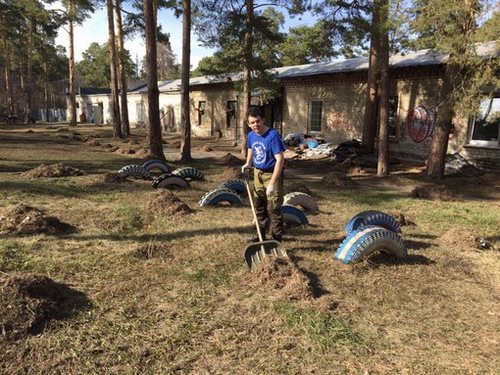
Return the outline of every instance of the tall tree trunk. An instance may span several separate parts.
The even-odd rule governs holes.
[[[108,26],[108,39],[110,58],[110,70],[111,80],[110,84],[111,88],[111,106],[113,130],[113,138],[122,138],[120,115],[120,109],[118,93],[118,81],[116,57],[116,49],[113,12],[113,0],[107,0]]]
[[[448,147],[449,135],[451,130],[454,114],[455,102],[452,93],[454,86],[454,82],[460,73],[461,67],[454,63],[448,63],[446,66],[444,77],[440,92],[441,103],[438,107],[437,116],[427,161],[426,175],[435,179],[441,179],[444,175],[446,155]]]
[[[387,23],[388,19],[388,0],[375,0],[379,3],[380,17],[380,50],[379,69],[380,73],[379,96],[380,101],[379,112],[379,132],[378,155],[378,159],[377,176],[386,176],[389,172],[389,50],[388,27]]]
[[[161,132],[161,126],[159,110],[159,95],[157,75],[157,54],[156,47],[157,35],[156,37],[157,27],[155,21],[155,11],[153,5],[153,0],[144,0],[144,10],[146,43],[146,65],[148,105],[148,117],[150,152],[151,156],[160,160],[165,160]]]
[[[130,136],[130,129],[128,112],[127,89],[127,79],[125,67],[125,53],[123,37],[123,29],[121,13],[121,0],[115,0],[116,5],[115,7],[115,11],[117,27],[118,57],[119,57],[118,62],[120,82],[120,94],[121,104],[120,108],[121,112],[121,116],[122,134],[125,136]]]
[[[181,151],[181,162],[188,162],[192,160],[191,153],[191,134],[190,111],[189,86],[190,60],[191,14],[191,0],[182,0],[183,12],[183,32],[182,63],[181,86],[181,124],[182,128]]]
[[[369,64],[367,86],[367,92],[362,135],[362,142],[369,152],[373,154],[374,150],[377,121],[377,88],[378,84],[377,80],[379,75],[378,72],[378,60],[380,52],[380,33],[379,10],[379,3],[377,0],[373,7],[373,11],[371,29],[371,37],[369,57]]]
[[[464,67],[459,63],[460,59],[459,56],[464,56],[467,52],[468,44],[473,43],[473,32],[476,26],[476,18],[479,11],[479,0],[464,0],[464,7],[465,16],[461,25],[463,33],[459,36],[465,41],[455,52],[450,54],[446,66],[443,81],[440,92],[440,104],[438,108],[436,122],[433,133],[427,161],[426,176],[439,180],[444,177],[446,160],[446,156],[449,140],[449,136],[452,126],[452,122],[454,117],[457,98],[456,88],[459,86],[467,85],[468,81],[462,75]]]
[[[48,78],[48,65],[46,61],[45,60],[43,64],[44,80],[44,105],[45,117],[45,121],[48,122],[49,116],[49,107],[48,109],[49,103],[49,99]]]
[[[33,19],[29,19],[29,29],[27,51],[27,72],[25,92],[25,116],[24,121],[27,125],[31,120],[32,116],[33,82],[33,47],[34,27],[34,23]]]
[[[74,56],[74,24],[73,17],[74,19],[75,9],[74,0],[70,1],[70,7],[69,11],[70,15],[68,28],[69,36],[69,76],[70,112],[70,117],[69,126],[77,126],[76,96],[76,83],[75,78],[76,76]]]
[[[249,129],[247,125],[246,113],[251,104],[251,75],[253,63],[253,32],[252,28],[254,16],[254,4],[253,0],[245,0],[246,15],[245,26],[246,24],[246,29],[244,37],[244,68],[243,85],[244,107],[244,113],[242,127],[242,135],[241,152],[245,157],[247,154],[247,140]]]
[[[7,98],[8,116],[13,119],[14,113],[14,98],[12,82],[11,70],[11,66],[10,47],[8,41],[7,34],[5,29],[2,25],[1,31],[2,35],[1,34],[4,55],[4,69],[5,85],[7,94]],[[2,24],[4,24],[3,17],[2,18]]]

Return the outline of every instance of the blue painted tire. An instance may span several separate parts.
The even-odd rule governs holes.
[[[372,210],[367,210],[369,211],[364,211],[352,217],[349,221],[344,227],[344,231],[347,235],[352,231],[357,229],[363,226],[372,225],[379,226],[391,231],[398,233],[402,232],[401,231],[400,226],[395,219],[395,218],[388,214],[380,211]]]
[[[403,257],[407,256],[407,251],[401,237],[393,231],[377,226],[364,226],[350,232],[336,251],[334,257],[346,264],[355,263],[375,252],[379,251],[384,252],[397,257]]]
[[[131,176],[137,178],[151,179],[151,175],[148,170],[146,170],[143,166],[134,164],[133,164],[122,167],[118,172],[118,176],[119,175],[122,177],[126,177]]]
[[[224,202],[230,203],[232,205],[241,205],[242,201],[238,194],[233,191],[233,190],[225,188],[219,188],[208,192],[200,199],[199,204],[201,206],[215,206],[219,203]]]
[[[143,163],[142,167],[149,171],[155,170],[159,170],[163,173],[171,173],[171,168],[168,164],[161,160],[149,160],[144,163]]]
[[[283,204],[281,208],[281,212],[283,217],[283,220],[285,223],[298,225],[305,225],[309,224],[307,217],[304,212],[303,212],[295,206]]]
[[[190,184],[187,180],[180,176],[174,175],[170,173],[166,173],[159,176],[153,181],[152,186],[154,188],[166,188],[173,187],[186,188],[190,188]]]
[[[182,167],[173,171],[172,174],[180,176],[186,179],[194,180],[196,181],[200,181],[204,180],[204,176],[198,169],[191,167]]]
[[[246,192],[246,186],[244,182],[240,180],[238,180],[232,179],[234,180],[229,180],[224,182],[220,184],[217,188],[227,188],[234,191],[239,194],[242,194]]]

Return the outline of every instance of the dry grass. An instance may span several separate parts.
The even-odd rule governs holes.
[[[493,250],[479,250],[473,241],[477,234],[499,248],[498,176],[486,176],[482,185],[464,180],[453,180],[448,187],[457,198],[449,201],[413,198],[413,188],[430,184],[415,174],[395,174],[385,179],[373,178],[372,172],[352,177],[356,186],[325,186],[320,179],[307,176],[323,169],[324,165],[290,169],[288,184],[304,184],[317,197],[320,213],[308,216],[311,226],[288,229],[284,244],[291,258],[285,263],[266,264],[256,273],[248,273],[243,258],[245,239],[253,233],[250,207],[198,207],[200,197],[231,174],[233,165],[224,165],[230,151],[237,157],[238,148],[208,139],[194,139],[194,166],[203,172],[207,181],[191,181],[192,189],[174,191],[177,198],[196,211],[188,215],[150,214],[152,190],[150,181],[131,179],[117,183],[103,183],[103,176],[129,164],[139,164],[144,160],[136,155],[108,151],[109,147],[95,146],[73,139],[89,137],[102,144],[131,148],[144,147],[145,137],[136,130],[133,143],[110,139],[111,130],[106,127],[81,127],[65,132],[36,125],[29,134],[24,127],[0,129],[0,210],[22,203],[34,207],[77,227],[79,232],[62,237],[45,234],[19,236],[5,232],[0,239],[0,285],[9,285],[20,278],[46,277],[64,286],[89,303],[62,316],[46,317],[43,330],[12,337],[0,334],[0,368],[2,373],[213,374],[495,374],[500,371],[499,338],[500,252]],[[344,265],[333,260],[333,253],[345,236],[343,226],[355,214],[368,208],[402,213],[414,225],[401,227],[410,255],[401,261],[379,255],[357,265]],[[83,176],[23,179],[21,174],[44,164],[62,163],[85,171]],[[179,155],[167,145],[167,158],[174,161]],[[209,146],[213,151],[204,152],[200,145]],[[169,145],[175,137],[167,135]]]

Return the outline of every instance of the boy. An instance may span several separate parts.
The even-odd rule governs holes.
[[[270,227],[272,238],[277,241],[281,242],[283,234],[283,220],[281,212],[281,207],[283,203],[283,180],[284,152],[286,148],[281,138],[275,129],[268,127],[265,123],[263,114],[260,108],[256,107],[250,107],[247,112],[246,117],[249,127],[252,131],[248,133],[247,145],[248,151],[246,162],[242,167],[242,173],[254,166],[254,197],[256,195],[255,208],[259,226],[265,241],[266,228]],[[251,242],[259,242],[258,236],[251,238]]]

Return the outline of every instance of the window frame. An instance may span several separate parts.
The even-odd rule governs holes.
[[[198,114],[197,118],[198,122],[197,125],[202,127],[204,120],[206,108],[206,100],[199,100],[198,102],[198,106],[197,110]]]
[[[498,127],[497,132],[497,136],[496,140],[492,139],[488,140],[481,140],[473,139],[474,132],[477,118],[480,112],[477,112],[469,117],[468,125],[468,129],[467,146],[483,147],[490,148],[500,148],[500,126]],[[493,97],[489,98],[485,98],[480,101],[482,102],[488,100],[500,101],[500,94],[496,93]]]
[[[323,118],[324,114],[323,105],[323,99],[317,98],[312,98],[308,100],[308,110],[307,127],[308,133],[314,134],[318,134],[322,133],[323,129]],[[313,130],[312,127],[312,120],[313,103],[320,103],[321,107],[320,108],[319,129],[320,130]]]

